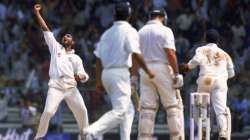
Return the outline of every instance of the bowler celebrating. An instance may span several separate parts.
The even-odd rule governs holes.
[[[72,35],[68,34],[65,34],[62,39],[62,44],[56,41],[56,40],[43,19],[40,13],[41,7],[40,3],[34,6],[34,12],[37,18],[37,20],[41,27],[43,31],[44,37],[49,49],[51,56],[49,73],[50,79],[48,84],[49,86],[45,107],[41,117],[40,122],[37,133],[34,140],[41,140],[45,136],[48,129],[49,121],[56,111],[60,102],[64,99],[69,107],[73,113],[76,119],[80,132],[88,125],[88,121],[87,112],[83,99],[79,92],[77,88],[77,81],[86,82],[88,79],[88,75],[84,70],[81,58],[78,55],[74,54],[74,41]]]

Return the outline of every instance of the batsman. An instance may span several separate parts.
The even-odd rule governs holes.
[[[179,73],[177,62],[174,36],[172,30],[164,25],[167,19],[167,15],[164,9],[154,9],[150,15],[151,19],[147,23],[139,32],[140,40],[140,47],[144,58],[146,63],[155,73],[155,78],[151,79],[147,77],[146,72],[140,71],[140,83],[141,99],[139,125],[139,129],[138,140],[152,140],[156,114],[159,106],[159,100],[167,113],[166,121],[167,120],[171,140],[184,140],[184,130],[183,107],[182,100],[180,94],[179,89],[183,84],[183,77]]]

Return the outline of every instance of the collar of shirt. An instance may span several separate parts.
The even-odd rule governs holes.
[[[66,54],[74,54],[75,52],[75,50],[73,49],[69,51],[66,51]]]
[[[162,22],[161,22],[158,20],[151,20],[146,23],[148,24],[156,24],[163,25]]]
[[[130,24],[126,21],[116,21],[115,20],[114,25],[129,25],[130,27]]]
[[[209,43],[205,46],[213,47],[217,48],[218,47],[217,44],[213,43]]]

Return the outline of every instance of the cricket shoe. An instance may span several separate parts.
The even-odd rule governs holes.
[[[228,140],[227,137],[227,133],[225,131],[221,131],[219,134],[219,136],[218,140]]]

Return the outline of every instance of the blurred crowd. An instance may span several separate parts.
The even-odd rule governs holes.
[[[81,90],[85,93],[84,98],[92,116],[98,116],[106,107],[100,106],[100,104],[106,104],[107,98],[101,94],[96,93],[94,89],[94,77],[95,59],[93,52],[103,31],[112,25],[113,19],[113,2],[118,0],[36,0],[1,0],[0,5],[0,95],[0,115],[0,120],[4,120],[6,115],[4,115],[5,109],[9,106],[14,106],[19,105],[20,108],[28,108],[33,116],[37,111],[41,113],[47,92],[48,74],[50,55],[48,49],[44,41],[42,32],[35,20],[33,12],[33,6],[35,2],[42,4],[43,8],[42,13],[54,34],[59,42],[62,35],[67,32],[72,34],[77,42],[75,48],[77,53],[83,60],[85,68],[90,75],[90,81],[85,85],[81,85]],[[236,77],[229,81],[228,103],[232,109],[233,125],[234,131],[243,131],[247,124],[249,124],[249,119],[250,81],[250,42],[250,0],[131,0],[133,12],[130,22],[136,29],[140,29],[147,21],[149,11],[154,7],[165,8],[168,15],[168,26],[174,31],[178,58],[179,63],[186,63],[194,54],[194,50],[199,46],[204,44],[203,39],[203,34],[206,29],[215,28],[220,32],[221,36],[220,47],[227,51],[231,56],[235,65]],[[196,86],[197,70],[186,75],[185,80],[185,85],[182,90],[185,105],[188,106],[189,102],[189,93],[196,90]],[[160,112],[157,121],[161,123],[165,119]],[[186,114],[188,114],[188,108],[186,108]]]

